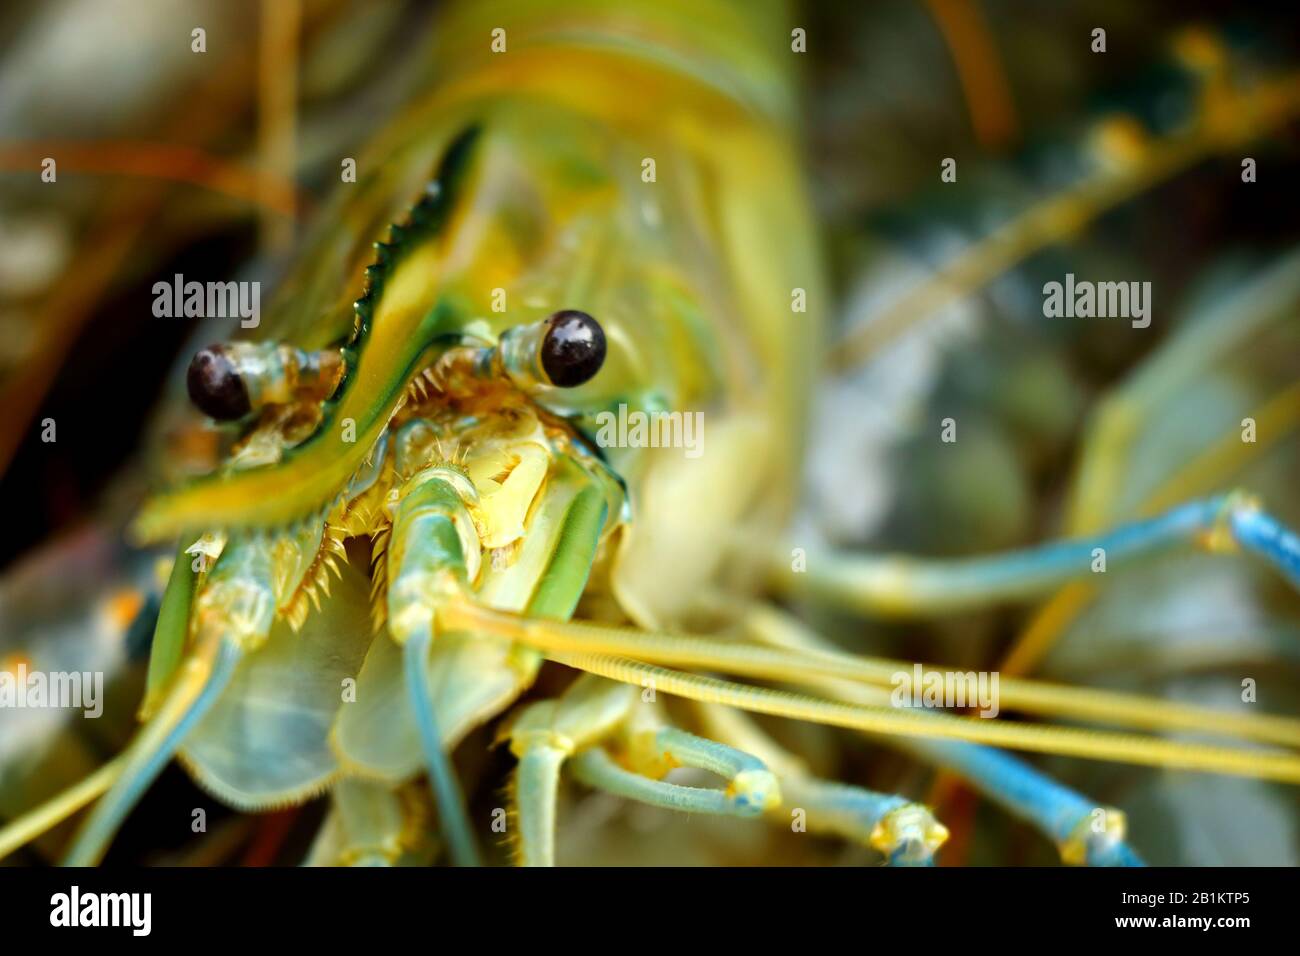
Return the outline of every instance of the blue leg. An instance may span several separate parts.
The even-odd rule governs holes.
[[[1088,576],[1103,553],[1107,568],[1147,557],[1174,546],[1195,543],[1221,550],[1235,545],[1264,558],[1300,589],[1300,537],[1263,512],[1246,496],[1235,493],[1187,503],[1154,518],[1132,523],[1097,537],[1069,540],[982,558],[929,560],[898,556],[809,555],[806,573],[791,572],[787,556],[777,567],[780,587],[865,614],[903,614],[948,612],[1038,595],[1072,580]]]
[[[461,496],[464,477],[443,467],[432,467],[416,474],[403,489],[395,511],[387,555],[389,581],[387,595],[389,633],[402,645],[406,688],[425,758],[430,784],[437,802],[441,828],[454,864],[462,866],[478,865],[479,861],[462,795],[437,722],[430,683],[428,660],[433,638],[434,608],[449,598],[460,596],[466,591],[469,574],[466,554],[479,554],[473,526]]]
[[[256,537],[229,541],[206,583],[195,608],[194,651],[176,670],[163,701],[128,749],[122,774],[96,806],[77,835],[64,863],[84,867],[98,863],[119,826],[144,792],[171,759],[187,735],[224,691],[244,651],[258,646],[271,630],[275,606],[270,548],[267,539]]]
[[[1143,866],[1143,862],[1124,841],[1124,817],[1120,811],[1104,807],[1065,787],[1023,762],[999,750],[982,746],[950,741],[900,740],[898,744],[921,757],[956,773],[974,788],[1015,816],[1030,823],[1056,843],[1066,863],[1095,866]]]
[[[948,830],[937,822],[927,808],[904,797],[876,792],[850,785],[800,775],[783,777],[780,782],[783,800],[783,810],[804,810],[809,830],[829,832],[871,846],[883,853],[889,866],[933,866],[935,852],[948,838]]]
[[[190,731],[218,698],[233,674],[242,650],[235,642],[222,642],[210,674],[195,696],[187,693],[188,687],[182,685],[181,693],[166,701],[155,718],[145,726],[134,743],[118,781],[97,804],[78,835],[64,862],[67,866],[90,866],[98,863],[121,823],[173,756]]]
[[[1300,536],[1264,512],[1250,508],[1240,508],[1233,511],[1230,519],[1233,537],[1242,548],[1266,559],[1281,571],[1296,588],[1300,591]]]
[[[479,860],[458,782],[443,743],[436,719],[426,664],[432,641],[431,631],[426,627],[416,630],[406,641],[403,647],[407,690],[414,711],[422,747],[444,834],[453,862],[458,866],[478,866]]]

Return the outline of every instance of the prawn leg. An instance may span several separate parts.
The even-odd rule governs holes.
[[[779,745],[746,714],[707,704],[695,705],[705,727],[713,735],[753,753],[777,773],[783,802],[767,813],[773,823],[790,824],[796,814],[809,831],[829,834],[877,849],[890,866],[933,866],[935,852],[947,841],[948,832],[927,807],[899,795],[881,793],[850,784],[820,779],[811,775],[802,760]]]
[[[177,751],[186,736],[221,695],[242,655],[264,641],[274,620],[275,608],[270,540],[259,536],[232,540],[218,560],[198,600],[192,651],[179,667],[163,702],[123,756],[125,761],[111,787],[94,808],[74,840],[64,863],[85,866],[99,863],[111,839],[137,801]]]
[[[775,775],[757,758],[731,747],[690,734],[677,728],[666,727],[634,735],[627,756],[635,769],[624,769],[604,747],[594,747],[577,755],[572,761],[573,777],[588,786],[653,806],[687,812],[752,817],[760,815],[780,803],[780,790]],[[674,784],[648,776],[646,772],[665,772],[673,766],[683,766],[706,770],[723,777],[728,783],[725,789],[693,787]]]
[[[1094,801],[1069,789],[1004,751],[962,742],[891,736],[879,739],[926,762],[952,772],[997,805],[1036,828],[1057,845],[1064,863],[1099,866],[1139,866],[1143,862],[1124,841],[1126,825],[1122,811],[1097,805]],[[770,613],[762,617],[772,626],[756,632],[763,640],[802,650],[819,651],[828,646],[825,641],[785,617]],[[880,701],[881,689],[824,677],[812,682],[834,699],[867,705]]]
[[[52,828],[104,794],[119,777],[125,763],[125,757],[118,757],[82,780],[0,828],[0,860]]]
[[[574,778],[590,787],[651,805],[685,812],[754,817],[780,804],[779,787],[774,774],[758,758],[728,745],[694,735],[674,727],[645,725],[632,711],[637,695],[634,687],[582,675],[561,698],[532,705],[522,713],[511,731],[512,749],[520,759],[514,786],[516,815],[519,822],[519,861],[526,866],[554,866],[555,798],[561,767],[567,760]],[[728,781],[725,789],[680,786],[660,779],[678,765],[705,770]],[[617,747],[618,759],[610,751]]]
[[[464,863],[477,857],[437,725],[426,662],[435,629],[435,611],[453,599],[468,599],[468,581],[474,579],[482,549],[469,508],[478,504],[475,489],[463,475],[445,466],[434,466],[409,479],[397,506],[388,559],[395,572],[388,591],[389,631],[403,648],[407,685],[452,857]],[[608,511],[606,496],[599,484],[584,477],[556,522],[553,548],[540,565],[524,610],[529,615],[564,618],[571,615],[586,584]],[[554,781],[563,752],[536,742],[520,778],[530,834],[554,831],[543,822],[554,817]],[[549,859],[544,838],[526,840],[529,858]],[[556,474],[585,476],[586,472],[567,459]],[[551,510],[543,505],[538,514],[549,515]],[[551,529],[538,527],[534,534],[548,533]],[[557,489],[571,478],[556,481]]]
[[[955,739],[1030,751],[1265,778],[1300,783],[1300,757],[1293,752],[1204,745],[1140,735],[1070,727],[962,717],[947,713],[895,707],[888,687],[848,684],[859,692],[870,694],[853,707],[769,688],[738,684],[657,666],[662,662],[757,676],[815,686],[825,679],[878,681],[879,665],[859,666],[863,659],[841,655],[800,653],[748,643],[647,632],[594,623],[537,620],[455,601],[439,611],[442,625],[504,637],[541,651],[549,660],[621,681],[648,682],[675,695],[703,702],[727,703],[744,710],[888,734]],[[1125,694],[1121,700],[1139,725],[1193,729],[1201,719],[1212,730],[1215,713],[1206,709],[1198,714],[1162,710],[1156,701]],[[1290,740],[1296,729],[1280,717],[1231,728],[1255,739]],[[1097,708],[1079,706],[1086,693],[1075,688],[1076,699],[1053,709],[1078,715]]]
[[[553,866],[556,822],[556,797],[561,767],[575,753],[611,733],[627,716],[635,700],[636,688],[583,675],[558,699],[534,704],[524,710],[511,728],[511,749],[519,759],[513,785],[515,815],[518,822],[518,862],[524,866]]]
[[[404,486],[395,512],[389,555],[390,566],[397,570],[390,580],[388,596],[389,633],[402,646],[406,688],[439,811],[442,828],[452,859],[458,865],[478,865],[479,859],[464,805],[464,800],[437,724],[427,664],[434,637],[433,608],[449,594],[468,593],[469,561],[480,559],[478,538],[462,496],[477,497],[467,478],[451,469],[436,466],[417,473]]]
[[[773,564],[778,588],[793,596],[805,596],[863,615],[925,615],[960,611],[1010,600],[1030,598],[1092,573],[1100,561],[1113,566],[1147,557],[1177,545],[1193,542],[1218,553],[1245,550],[1269,562],[1300,589],[1300,537],[1268,515],[1248,495],[1233,493],[1187,503],[1152,519],[1130,523],[1103,535],[1063,541],[987,557],[947,560],[932,560],[893,556],[809,556],[805,573],[792,572],[785,551]]]
[[[872,847],[881,852],[890,866],[933,865],[934,852],[947,840],[948,830],[935,819],[930,809],[903,796],[876,792],[857,786],[810,777],[782,778],[781,784],[785,807],[804,809],[809,829],[835,834]]]
[[[1073,865],[1104,866],[1143,866],[1142,860],[1126,842],[1126,820],[1121,810],[1098,804],[1066,787],[1009,754],[989,747],[947,741],[909,740],[901,743],[902,747],[920,758],[958,774],[966,783],[1012,815],[1029,823],[1057,844],[1063,862]]]
[[[513,778],[512,795],[519,832],[517,859],[522,866],[553,866],[556,823],[556,797],[562,764],[577,751],[611,732],[627,715],[635,699],[635,688],[583,675],[557,700],[540,702],[525,709],[511,729],[511,748],[520,761]],[[586,585],[609,507],[598,482],[587,483],[574,497],[560,521],[555,544],[528,604],[528,613],[539,617],[568,619]]]
[[[404,850],[404,840],[408,826],[401,799],[393,789],[383,784],[354,778],[344,778],[336,783],[331,792],[332,809],[329,817],[309,855],[306,865],[387,867],[396,865]]]

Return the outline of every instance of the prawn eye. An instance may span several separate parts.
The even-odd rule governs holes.
[[[250,397],[235,362],[221,345],[212,345],[199,350],[191,361],[187,373],[187,387],[190,398],[198,409],[217,420],[226,421],[242,418],[251,410]]]
[[[552,385],[566,388],[578,386],[590,380],[600,371],[606,354],[606,340],[601,326],[590,314],[577,310],[562,310],[549,317],[541,346],[541,364]]]

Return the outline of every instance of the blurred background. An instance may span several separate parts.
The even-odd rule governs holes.
[[[1300,172],[1300,11],[1219,3],[1034,2],[1030,0],[881,0],[867,4],[809,4],[792,16],[807,32],[801,106],[808,169],[838,296],[834,342],[809,431],[808,493],[800,533],[848,546],[936,555],[976,554],[1111,525],[1211,491],[1247,486],[1294,526],[1300,517],[1300,224],[1292,186]],[[149,581],[152,557],[124,558],[115,533],[163,460],[198,469],[216,453],[184,401],[183,370],[195,347],[227,336],[221,320],[155,319],[151,287],[159,278],[260,279],[268,293],[339,177],[339,167],[421,87],[438,4],[408,0],[12,0],[0,10],[0,563],[9,627],[95,591],[113,572]],[[1274,577],[1241,560],[1184,552],[1096,589],[1068,589],[1041,605],[903,626],[818,621],[844,644],[881,654],[1110,686],[1223,707],[1239,706],[1242,677],[1259,680],[1263,710],[1300,714],[1300,605]],[[1153,863],[1296,863],[1300,850],[1295,792],[1263,783],[1050,759],[1043,764],[1067,782],[1128,811],[1135,842]],[[949,780],[864,742],[847,747],[816,728],[781,730],[833,775],[929,797],[955,834],[943,862],[1050,862],[1053,850]],[[766,848],[643,812],[610,822],[593,809],[582,824],[616,858],[619,833],[664,832],[651,848],[638,837],[638,862],[805,860],[809,849],[774,834]],[[1152,282],[1154,322],[1145,330],[1121,320],[1043,318],[1042,286],[1069,273],[1084,279]],[[74,581],[48,592],[39,548],[57,540],[77,561]],[[809,862],[857,862],[866,851],[816,844]],[[174,767],[148,799],[164,801],[192,786]],[[117,849],[125,858],[149,843],[136,822]],[[938,421],[958,419],[960,442],[940,445]],[[148,611],[128,601],[111,612],[148,622]],[[57,157],[57,183],[41,181],[43,158]],[[214,859],[239,858],[242,829]],[[956,182],[940,182],[941,160],[955,159]],[[1257,441],[1241,441],[1244,418],[1257,422]],[[1258,181],[1243,182],[1243,159],[1255,160]],[[574,836],[574,862],[596,855]],[[204,54],[192,51],[194,28],[204,28]],[[1056,217],[1031,217],[1074,196]],[[1105,52],[1093,52],[1095,28],[1105,29]],[[118,690],[126,714],[138,687]],[[130,659],[147,653],[145,625]]]

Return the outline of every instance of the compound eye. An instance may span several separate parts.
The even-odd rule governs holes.
[[[190,398],[199,410],[219,421],[228,421],[240,419],[249,413],[251,406],[248,391],[233,360],[219,344],[200,349],[192,360],[187,372],[187,387]]]
[[[590,314],[577,310],[565,310],[554,313],[549,319],[541,347],[542,366],[552,385],[565,388],[575,387],[589,381],[600,371],[606,355],[606,339],[600,324]]]

